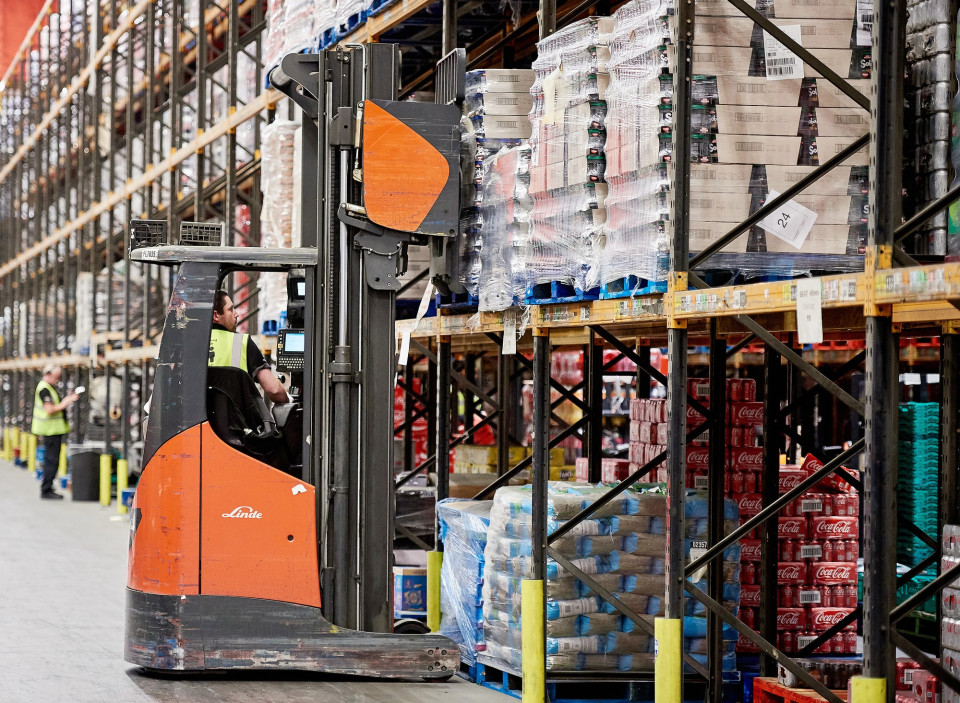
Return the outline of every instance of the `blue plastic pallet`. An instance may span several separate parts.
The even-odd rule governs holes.
[[[366,18],[372,17],[396,2],[398,0],[373,0],[368,8],[364,11]]]
[[[552,680],[548,670],[546,684],[547,700],[551,703],[617,703],[629,701],[653,701],[654,695],[653,671],[646,676],[640,673],[620,679],[600,680],[584,671],[584,679]],[[462,664],[460,675],[484,687],[518,699],[522,698],[522,677],[520,672],[493,663],[479,661],[471,666]],[[723,672],[724,701],[731,703],[739,700],[743,684],[740,672]],[[647,692],[637,689],[638,684],[646,684]]]
[[[598,299],[600,294],[600,288],[595,288],[585,291],[574,285],[554,281],[549,283],[536,284],[527,288],[524,301],[528,304],[547,304],[573,302]]]
[[[338,33],[336,28],[331,27],[322,32],[319,38],[319,48],[322,50],[334,45],[338,39]]]
[[[634,276],[629,276],[624,278],[616,279],[601,286],[599,295],[600,299],[616,299],[642,295],[648,295],[666,292],[667,282],[654,282]]]
[[[347,17],[346,22],[339,25],[337,29],[338,37],[344,37],[354,30],[358,26],[366,21],[366,16],[362,10]]]

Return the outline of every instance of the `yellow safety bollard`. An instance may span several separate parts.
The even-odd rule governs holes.
[[[22,432],[17,428],[15,446],[17,446],[19,450],[19,454],[18,458],[21,465],[24,465],[26,461],[27,446],[26,437],[26,433]]]
[[[128,514],[128,509],[123,502],[123,492],[126,490],[128,481],[128,461],[124,459],[120,459],[117,463],[117,482],[116,486],[117,500],[117,508],[119,514]]]
[[[441,619],[441,572],[443,557],[443,552],[437,551],[429,551],[427,556],[427,626],[431,632],[439,631]]]
[[[27,450],[27,464],[30,472],[35,472],[36,468],[37,437],[37,436],[29,432],[27,436],[27,441],[28,445]]]
[[[2,456],[3,460],[8,461],[10,460],[10,445],[11,437],[10,428],[4,426],[3,431],[3,437]]]
[[[112,455],[106,454],[100,455],[100,503],[104,506],[110,506],[112,495],[112,487],[111,483],[112,475]]]
[[[885,678],[871,678],[860,676],[854,676],[850,680],[851,703],[886,703],[887,697],[887,683]]]
[[[682,703],[682,619],[655,618],[655,703]]]
[[[62,478],[67,476],[67,468],[68,464],[67,459],[67,448],[65,444],[61,444],[58,469],[58,476]]]
[[[521,655],[522,673],[522,703],[542,703],[546,700],[545,679],[546,661],[545,657],[544,590],[544,582],[540,580],[524,579],[521,583],[521,625],[522,651]]]

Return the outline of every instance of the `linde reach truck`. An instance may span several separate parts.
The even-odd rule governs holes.
[[[153,671],[292,669],[393,678],[448,679],[460,666],[458,645],[440,634],[392,634],[393,391],[395,368],[395,299],[409,246],[430,246],[434,280],[443,287],[458,223],[460,175],[460,109],[453,103],[465,70],[463,50],[448,55],[437,68],[454,98],[443,104],[397,102],[400,51],[392,44],[338,46],[318,54],[286,56],[270,80],[303,110],[302,249],[226,248],[205,223],[183,223],[178,242],[171,244],[165,221],[132,221],[129,260],[177,268],[159,352],[145,442],[143,469],[132,508],[126,610],[125,660]],[[267,408],[248,373],[236,368],[207,367],[214,296],[226,276],[241,270],[287,273],[288,325],[277,338],[277,370],[290,374],[292,403]]]

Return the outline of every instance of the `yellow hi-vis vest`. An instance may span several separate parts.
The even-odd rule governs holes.
[[[53,405],[60,404],[60,398],[54,387],[45,381],[41,380],[37,387],[35,394],[31,432],[39,436],[46,436],[63,435],[69,433],[69,426],[63,410],[48,414],[44,409],[44,404],[40,397],[41,390],[46,389],[51,393]]]
[[[247,372],[247,350],[249,335],[230,332],[226,330],[215,329],[211,331],[208,367],[235,367]]]

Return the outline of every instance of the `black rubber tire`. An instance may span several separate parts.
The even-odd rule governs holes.
[[[395,620],[393,630],[395,634],[428,634],[430,631],[424,622],[412,618]]]

